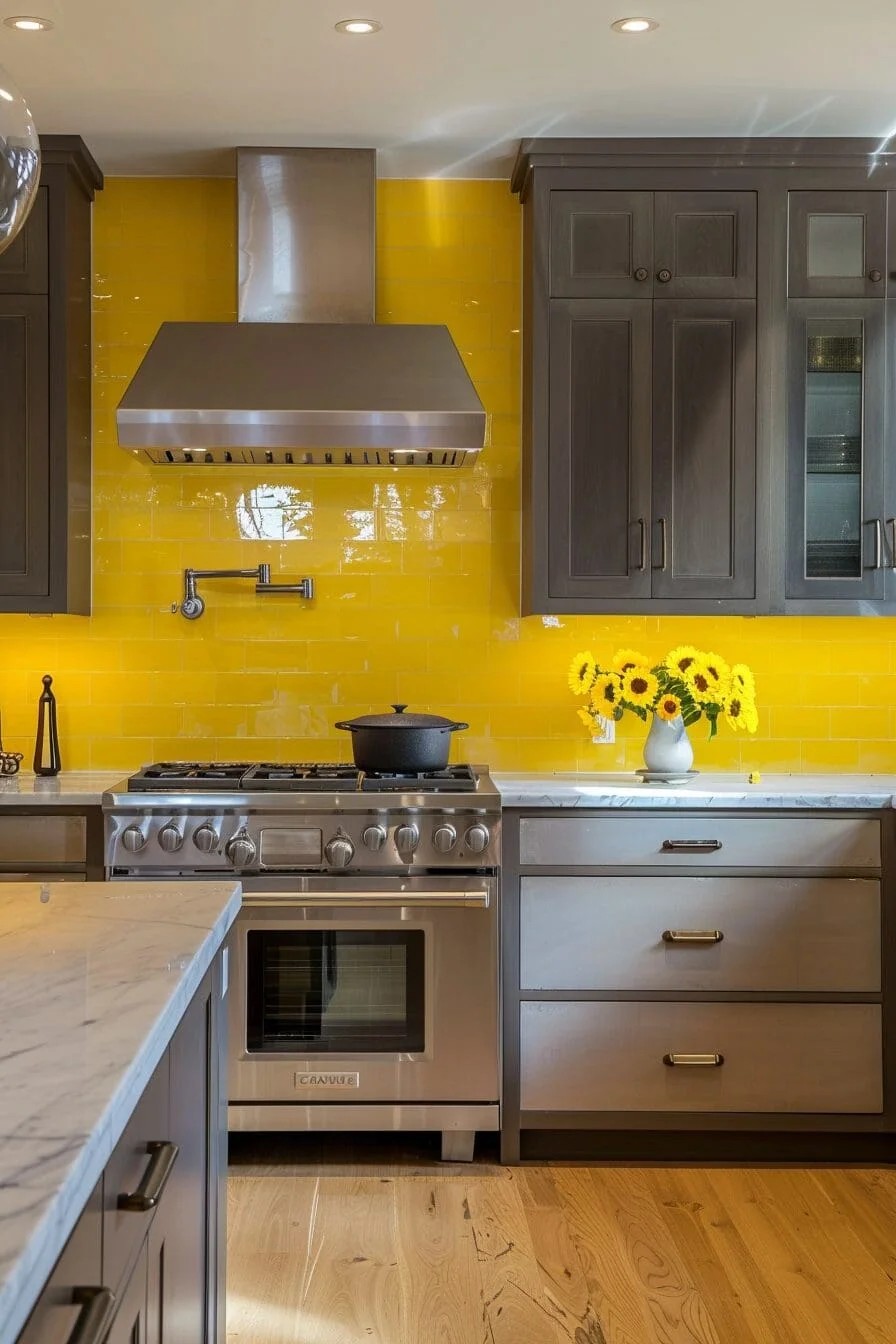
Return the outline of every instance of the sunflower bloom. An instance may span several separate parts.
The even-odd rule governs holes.
[[[710,652],[705,655],[703,664],[717,690],[723,692],[727,689],[730,680],[731,672],[727,663],[716,652]]]
[[[755,727],[749,728],[750,722],[758,724],[758,716],[754,705],[744,699],[738,694],[732,694],[727,700],[724,707],[724,713],[729,726],[736,730],[740,729],[755,732]]]
[[[643,667],[649,665],[649,659],[639,652],[631,649],[620,649],[613,655],[612,664],[616,672],[623,674],[635,667]]]
[[[593,711],[606,717],[611,717],[621,698],[622,686],[620,677],[612,673],[599,673],[596,678],[591,693],[590,701]]]
[[[670,651],[665,660],[665,667],[677,677],[682,677],[695,662],[701,662],[702,656],[694,646],[680,646]]]
[[[667,722],[671,722],[680,716],[682,707],[680,699],[672,694],[662,694],[656,704],[655,711],[658,717]]]
[[[597,672],[594,656],[589,649],[575,655],[570,665],[568,675],[568,684],[571,691],[577,695],[583,695],[590,689]]]
[[[755,681],[751,669],[745,664],[735,664],[731,669],[731,683],[733,688],[752,700],[755,696]]]
[[[695,661],[685,670],[683,677],[691,695],[696,702],[701,705],[714,702],[719,698],[716,684],[710,674],[702,663]]]
[[[631,669],[622,676],[622,690],[623,698],[631,704],[638,706],[651,706],[659,690],[658,680],[648,667],[642,665]]]

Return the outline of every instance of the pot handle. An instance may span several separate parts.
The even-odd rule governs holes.
[[[464,722],[455,722],[451,727],[450,731],[464,730],[469,728],[469,724]]]
[[[352,731],[352,724],[346,721],[341,721],[334,724],[334,727],[337,729],[347,730]]]

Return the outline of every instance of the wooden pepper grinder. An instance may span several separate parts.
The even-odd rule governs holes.
[[[39,699],[37,732],[33,767],[35,775],[44,776],[54,776],[59,773],[61,766],[55,697],[51,689],[52,678],[49,674],[42,678],[44,689]]]

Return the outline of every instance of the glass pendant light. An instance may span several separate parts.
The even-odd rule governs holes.
[[[4,68],[0,65],[0,254],[11,244],[22,228],[35,199],[40,175],[40,149],[38,136],[33,118],[23,96],[14,85]]]

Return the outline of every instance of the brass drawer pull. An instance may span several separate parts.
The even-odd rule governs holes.
[[[140,1184],[134,1192],[118,1194],[117,1205],[118,1209],[140,1212],[147,1212],[158,1205],[177,1159],[179,1150],[176,1144],[165,1141],[153,1141],[146,1144],[146,1152],[150,1159]]]
[[[717,929],[713,930],[671,930],[667,929],[662,932],[662,940],[668,944],[681,944],[685,943],[700,944],[716,944],[722,941],[724,937],[723,932]]]
[[[696,1054],[678,1053],[667,1053],[662,1057],[664,1065],[671,1067],[720,1067],[724,1062],[724,1056],[719,1053]]]
[[[662,841],[661,851],[665,853],[708,853],[722,850],[722,842],[718,840],[667,840]]]
[[[66,1344],[99,1344],[106,1339],[116,1304],[116,1297],[107,1287],[75,1287],[72,1292],[71,1304],[82,1307],[76,1322]]]

